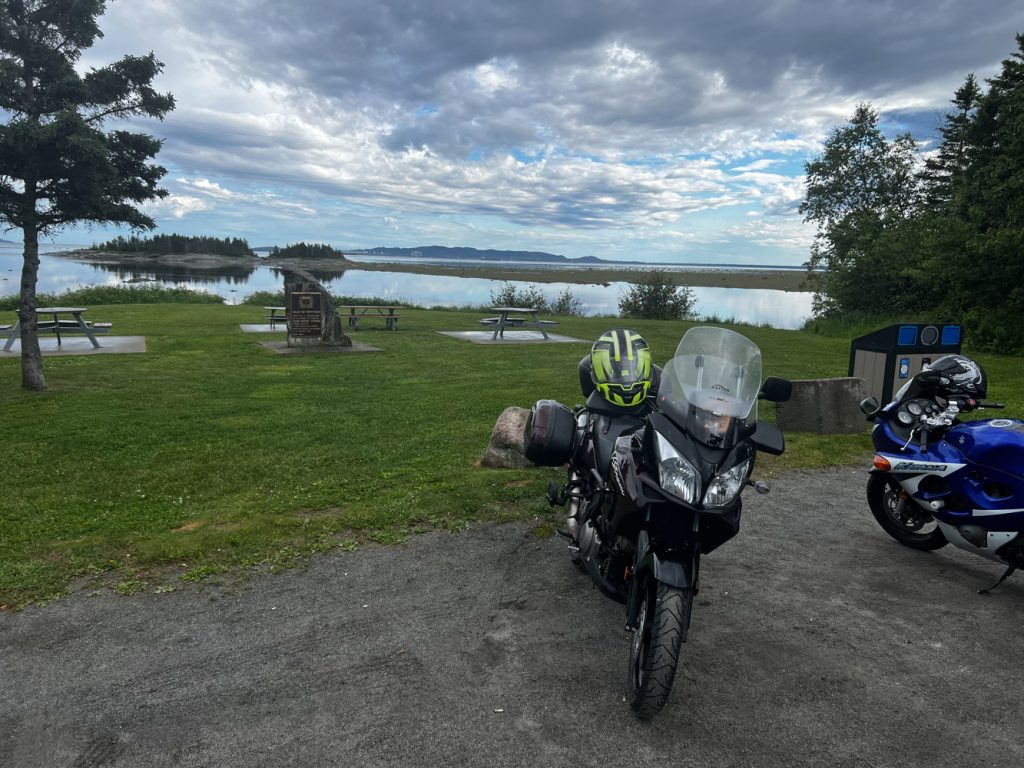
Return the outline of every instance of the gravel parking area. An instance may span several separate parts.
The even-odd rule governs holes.
[[[765,498],[749,493],[740,535],[704,560],[702,586],[672,697],[664,711],[649,725],[636,721],[623,699],[628,644],[622,608],[602,596],[569,564],[561,538],[537,539],[530,524],[480,525],[459,534],[421,534],[400,547],[373,547],[319,557],[304,569],[252,577],[238,585],[124,597],[79,593],[49,606],[0,615],[0,767],[65,766],[606,766],[610,765],[735,766],[1024,766],[1024,731],[1019,716],[1024,684],[1024,578],[1015,575],[989,598],[976,593],[1002,573],[999,566],[949,548],[933,553],[916,553],[893,542],[873,523],[864,500],[865,469],[846,469],[783,475]]]

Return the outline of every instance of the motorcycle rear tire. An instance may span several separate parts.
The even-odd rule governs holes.
[[[938,527],[927,533],[917,533],[903,525],[896,514],[896,509],[902,490],[898,483],[889,475],[878,473],[870,475],[867,487],[867,500],[873,516],[886,533],[903,545],[920,551],[930,551],[938,549],[946,545],[948,541]]]
[[[627,695],[631,708],[641,720],[649,720],[663,708],[669,696],[677,669],[681,645],[691,608],[692,590],[688,588],[677,588],[656,581],[642,599],[636,628],[633,632],[629,664]]]

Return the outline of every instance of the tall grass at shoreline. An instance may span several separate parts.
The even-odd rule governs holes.
[[[37,306],[111,305],[130,304],[195,304],[199,303],[212,304],[224,304],[224,299],[217,295],[184,288],[171,288],[151,285],[127,287],[98,285],[72,288],[58,293],[37,293]],[[21,303],[18,295],[0,297],[0,311],[16,311]]]

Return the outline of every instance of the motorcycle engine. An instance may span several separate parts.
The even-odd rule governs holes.
[[[578,540],[580,557],[584,560],[590,559],[599,552],[601,545],[601,539],[592,521],[588,520],[580,530]]]

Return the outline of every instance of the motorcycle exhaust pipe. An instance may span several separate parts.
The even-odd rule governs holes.
[[[566,526],[567,530],[571,535],[573,539],[578,539],[579,535],[579,526],[577,518],[577,514],[579,506],[578,500],[574,498],[569,503],[569,514],[566,520]]]
[[[568,498],[568,515],[566,519],[566,528],[574,540],[578,539],[579,531],[579,522],[580,492],[578,485],[578,474],[573,470],[569,476],[566,486],[565,493]]]

